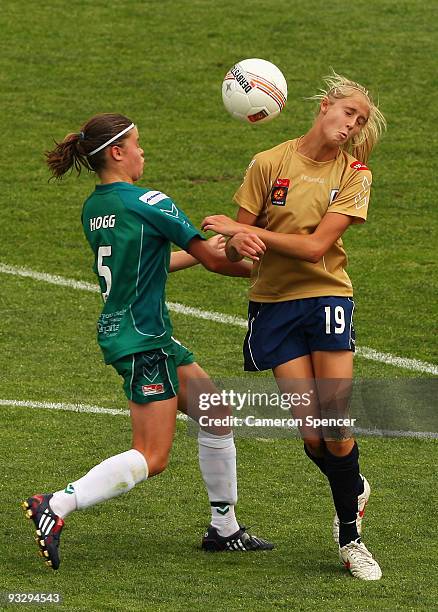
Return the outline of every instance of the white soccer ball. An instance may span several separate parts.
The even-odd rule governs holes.
[[[253,58],[240,61],[231,68],[225,76],[222,85],[222,95],[225,108],[234,118],[252,123],[267,122],[278,116],[285,105],[287,98],[287,83],[280,69],[270,62],[262,59]]]

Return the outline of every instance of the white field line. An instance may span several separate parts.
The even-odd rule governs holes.
[[[117,416],[129,416],[129,410],[112,408],[106,408],[97,406],[77,403],[46,402],[27,400],[22,400],[0,399],[0,406],[20,407],[66,411],[79,413],[98,414]],[[178,412],[177,417],[180,420],[186,420],[187,416]]]
[[[110,408],[106,408],[92,405],[51,402],[32,401],[32,400],[25,401],[5,399],[0,399],[0,406],[13,407],[20,407],[52,410],[65,411],[80,413],[101,414],[115,416],[129,416],[129,410]],[[426,439],[430,438],[434,439],[438,439],[438,433],[432,432],[401,431],[355,428],[355,433],[375,437],[401,437]],[[187,421],[187,415],[178,412],[177,417],[178,420]],[[266,442],[267,438],[257,438]],[[297,428],[291,428],[291,431],[297,431]]]
[[[374,361],[413,371],[438,375],[438,366],[430,363],[414,359],[396,356],[389,353],[380,352],[368,347],[358,347],[356,353],[361,357]],[[13,266],[0,263],[0,273],[10,274],[16,276],[26,277],[56,285],[93,292],[99,292],[98,286],[88,282],[78,281],[60,276],[34,271],[26,268]],[[176,313],[225,324],[246,328],[247,324],[246,320],[242,318],[211,311],[206,311],[196,308],[173,302],[167,302],[169,309]]]

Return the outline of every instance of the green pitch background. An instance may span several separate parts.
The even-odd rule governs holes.
[[[305,132],[312,121],[313,105],[304,99],[316,92],[330,67],[368,85],[379,100],[390,128],[370,161],[375,179],[368,224],[349,230],[345,239],[356,293],[356,328],[359,344],[399,356],[437,363],[435,247],[437,236],[434,150],[437,144],[434,113],[437,5],[413,1],[372,0],[366,3],[268,0],[210,2],[49,0],[45,4],[3,0],[0,15],[0,97],[2,116],[2,151],[0,205],[0,263],[92,282],[91,255],[83,237],[79,218],[82,201],[94,186],[93,176],[72,177],[57,185],[49,184],[42,153],[96,112],[120,111],[139,125],[147,161],[142,184],[167,192],[197,224],[209,213],[234,214],[233,194],[253,153]],[[210,513],[197,465],[197,447],[180,422],[169,470],[123,497],[69,518],[62,545],[63,565],[58,573],[47,571],[34,554],[30,525],[24,523],[18,507],[19,499],[37,491],[58,489],[106,457],[126,449],[130,441],[129,420],[120,416],[76,414],[0,406],[2,533],[0,591],[61,591],[65,610],[277,610],[432,610],[438,595],[432,569],[438,558],[431,543],[435,524],[434,505],[436,443],[427,440],[361,439],[362,468],[374,488],[363,538],[383,566],[384,578],[374,585],[353,580],[341,569],[331,538],[332,507],[326,483],[304,457],[299,442],[238,440],[240,501],[237,515],[260,535],[274,539],[278,547],[270,554],[205,556],[197,548]],[[1,343],[0,399],[91,404],[125,408],[118,377],[103,364],[93,335],[101,301],[98,295],[0,273]],[[279,65],[289,84],[289,101],[281,116],[269,125],[251,126],[233,121],[222,108],[220,84],[230,65],[247,57],[262,57]],[[200,363],[213,376],[239,376],[244,329],[179,315],[173,317],[176,336],[194,350]],[[167,299],[190,306],[245,317],[246,281],[218,277],[196,268],[170,276]],[[426,375],[356,357],[357,376],[389,378]]]

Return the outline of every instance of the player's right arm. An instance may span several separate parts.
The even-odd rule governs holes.
[[[226,255],[229,260],[233,262],[241,261],[245,256],[254,259],[253,255],[255,254],[252,244],[248,243],[247,238],[248,234],[244,233],[238,233],[228,240],[225,249]],[[241,207],[239,207],[237,215],[237,222],[247,225],[255,226],[257,219],[257,215],[253,214]],[[254,234],[253,235],[253,239],[258,237]]]
[[[195,236],[188,245],[187,252],[198,260],[204,267],[213,272],[224,275],[229,276],[250,277],[251,274],[252,264],[247,261],[232,262],[225,256],[213,251],[205,241]],[[256,241],[247,234],[249,238],[249,244],[254,245],[251,247],[257,254],[261,254],[265,249],[263,242],[256,237]],[[258,255],[253,255],[252,259],[258,258]]]
[[[212,245],[216,239],[212,241],[205,240],[202,235],[191,222],[182,210],[177,207],[170,197],[158,191],[152,191],[144,193],[140,191],[141,195],[132,203],[128,205],[135,213],[139,215],[155,228],[158,233],[168,240],[181,248],[187,254],[176,257],[184,259],[183,264],[188,263],[192,265],[195,259],[209,270],[222,275],[249,277],[251,272],[251,262],[244,261],[233,263],[229,261],[224,252]],[[266,249],[263,243],[258,237],[251,237],[250,232],[245,232],[249,235],[246,242],[253,247],[254,254],[251,259],[255,259]],[[175,258],[171,265],[172,270],[183,268]]]
[[[205,231],[214,231],[231,237],[241,232],[254,233],[265,243],[267,247],[281,254],[313,263],[317,263],[324,255],[330,247],[345,231],[352,222],[354,218],[343,213],[337,213],[333,212],[325,214],[315,231],[311,234],[285,234],[241,224],[223,215],[213,215],[204,219],[202,226]]]

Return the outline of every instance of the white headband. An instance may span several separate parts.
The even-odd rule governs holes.
[[[116,140],[134,127],[135,127],[135,123],[131,123],[131,124],[113,137],[95,149],[89,153],[88,152],[87,156],[91,156],[102,150],[104,148]]]

